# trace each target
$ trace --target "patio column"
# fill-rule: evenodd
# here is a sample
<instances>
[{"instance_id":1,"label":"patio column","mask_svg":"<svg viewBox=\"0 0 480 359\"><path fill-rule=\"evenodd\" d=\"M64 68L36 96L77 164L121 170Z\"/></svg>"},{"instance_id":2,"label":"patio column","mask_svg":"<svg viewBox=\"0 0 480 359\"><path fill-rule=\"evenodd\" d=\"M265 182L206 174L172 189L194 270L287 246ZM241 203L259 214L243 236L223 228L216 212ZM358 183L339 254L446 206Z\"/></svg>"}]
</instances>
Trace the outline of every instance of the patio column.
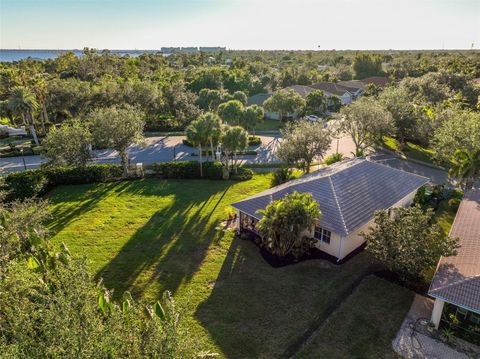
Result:
<instances>
[{"instance_id":1,"label":"patio column","mask_svg":"<svg viewBox=\"0 0 480 359\"><path fill-rule=\"evenodd\" d=\"M440 299L436 298L434 304L433 310L432 311L431 322L435 325L435 329L438 329L444 306L444 301Z\"/></svg>"},{"instance_id":2,"label":"patio column","mask_svg":"<svg viewBox=\"0 0 480 359\"><path fill-rule=\"evenodd\" d=\"M240 230L241 228L240 226L241 222L240 218L241 214L242 213L238 210L237 209L236 225L237 230Z\"/></svg>"}]
</instances>

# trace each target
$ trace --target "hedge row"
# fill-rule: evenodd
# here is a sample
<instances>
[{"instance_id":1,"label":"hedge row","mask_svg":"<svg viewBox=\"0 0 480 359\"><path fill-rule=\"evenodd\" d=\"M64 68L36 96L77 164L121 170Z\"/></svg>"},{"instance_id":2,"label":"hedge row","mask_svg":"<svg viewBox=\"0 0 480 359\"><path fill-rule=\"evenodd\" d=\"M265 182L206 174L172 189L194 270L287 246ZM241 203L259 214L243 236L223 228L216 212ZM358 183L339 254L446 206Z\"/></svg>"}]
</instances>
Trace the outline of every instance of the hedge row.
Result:
<instances>
[{"instance_id":1,"label":"hedge row","mask_svg":"<svg viewBox=\"0 0 480 359\"><path fill-rule=\"evenodd\" d=\"M7 200L18 200L42 195L48 190L59 185L64 185L83 184L99 182L104 182L121 177L123 171L120 165L104 164L97 164L83 167L66 167L44 168L12 173L8 174L4 179L2 187L7 193Z\"/></svg>"},{"instance_id":2,"label":"hedge row","mask_svg":"<svg viewBox=\"0 0 480 359\"><path fill-rule=\"evenodd\" d=\"M164 178L185 179L201 178L200 173L200 163L197 161L179 161L177 162L161 162L152 164L151 169L158 175ZM203 178L218 180L223 179L223 165L219 162L205 162L203 165Z\"/></svg>"},{"instance_id":3,"label":"hedge row","mask_svg":"<svg viewBox=\"0 0 480 359\"><path fill-rule=\"evenodd\" d=\"M177 162L162 162L151 165L151 169L158 175L164 178L185 179L200 179L200 165L198 161L179 161ZM203 162L203 178L208 179L218 180L230 178L231 180L242 181L251 179L253 175L253 171L247 168L240 167L234 172L229 175L226 171L226 169L221 162Z\"/></svg>"}]
</instances>

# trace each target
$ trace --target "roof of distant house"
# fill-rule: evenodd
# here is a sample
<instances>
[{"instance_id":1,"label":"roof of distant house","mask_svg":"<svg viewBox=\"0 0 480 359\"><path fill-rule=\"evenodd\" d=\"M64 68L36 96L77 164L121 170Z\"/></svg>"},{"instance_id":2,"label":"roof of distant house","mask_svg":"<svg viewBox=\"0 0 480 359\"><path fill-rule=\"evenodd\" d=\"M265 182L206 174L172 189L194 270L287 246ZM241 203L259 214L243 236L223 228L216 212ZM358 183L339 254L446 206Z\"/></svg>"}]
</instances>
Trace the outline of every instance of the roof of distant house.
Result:
<instances>
[{"instance_id":1,"label":"roof of distant house","mask_svg":"<svg viewBox=\"0 0 480 359\"><path fill-rule=\"evenodd\" d=\"M259 93L249 97L247 100L247 105L250 106L255 104L260 106L263 105L264 101L273 95L270 93Z\"/></svg>"},{"instance_id":2,"label":"roof of distant house","mask_svg":"<svg viewBox=\"0 0 480 359\"><path fill-rule=\"evenodd\" d=\"M370 77L360 80L362 82L366 85L370 84L374 84L374 85L379 87L383 87L387 86L390 82L390 81L387 77L377 76L372 76L374 77Z\"/></svg>"},{"instance_id":3,"label":"roof of distant house","mask_svg":"<svg viewBox=\"0 0 480 359\"><path fill-rule=\"evenodd\" d=\"M277 200L294 191L301 193L307 192L312 194L314 200L318 202L322 215L320 222L321 226L344 237L371 220L377 210L389 208L428 182L428 178L396 169L364 159L357 158L336 163L300 178L272 188L244 200L234 203L232 206L240 211L258 219L262 217L257 211L265 208L273 200Z\"/></svg>"},{"instance_id":4,"label":"roof of distant house","mask_svg":"<svg viewBox=\"0 0 480 359\"><path fill-rule=\"evenodd\" d=\"M337 84L343 87L345 87L354 91L356 91L360 89L363 90L366 85L366 84L359 80L351 80L347 81L339 81Z\"/></svg>"},{"instance_id":5,"label":"roof of distant house","mask_svg":"<svg viewBox=\"0 0 480 359\"><path fill-rule=\"evenodd\" d=\"M318 90L309 86L301 85L291 85L293 86L286 87L285 90L287 90L291 89L297 93L304 98L309 94L307 93Z\"/></svg>"},{"instance_id":6,"label":"roof of distant house","mask_svg":"<svg viewBox=\"0 0 480 359\"><path fill-rule=\"evenodd\" d=\"M480 190L476 189L466 193L460 205L450 232L450 237L459 238L461 247L457 251L457 256L441 257L431 284L429 292L430 296L441 299L453 304L475 312L480 313Z\"/></svg>"},{"instance_id":7,"label":"roof of distant house","mask_svg":"<svg viewBox=\"0 0 480 359\"><path fill-rule=\"evenodd\" d=\"M320 82L316 84L309 87L311 87L315 89L318 89L331 94L339 96L343 96L346 93L351 93L351 88L346 87L341 85L337 83L329 82Z\"/></svg>"}]
</instances>

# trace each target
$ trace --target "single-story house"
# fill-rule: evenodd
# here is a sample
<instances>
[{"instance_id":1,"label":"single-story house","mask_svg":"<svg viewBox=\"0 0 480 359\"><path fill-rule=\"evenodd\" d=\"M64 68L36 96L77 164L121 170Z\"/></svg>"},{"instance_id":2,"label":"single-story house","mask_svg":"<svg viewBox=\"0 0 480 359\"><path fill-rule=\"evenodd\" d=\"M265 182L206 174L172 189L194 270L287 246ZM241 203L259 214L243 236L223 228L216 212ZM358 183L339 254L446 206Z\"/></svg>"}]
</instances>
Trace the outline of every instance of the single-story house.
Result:
<instances>
[{"instance_id":1,"label":"single-story house","mask_svg":"<svg viewBox=\"0 0 480 359\"><path fill-rule=\"evenodd\" d=\"M360 80L338 81L337 85L347 88L352 95L354 100L360 97L364 93L366 85L372 84L376 86L381 88L386 87L389 83L389 79L385 77L377 76L373 76L375 77L370 77Z\"/></svg>"},{"instance_id":2,"label":"single-story house","mask_svg":"<svg viewBox=\"0 0 480 359\"><path fill-rule=\"evenodd\" d=\"M461 247L457 251L457 256L444 257L440 259L429 290L428 294L435 299L434 307L432 312L431 321L438 329L444 310L445 303L453 304L458 320L467 321L474 325L480 326L480 189L467 191L459 207L450 232L450 237L459 238Z\"/></svg>"},{"instance_id":3,"label":"single-story house","mask_svg":"<svg viewBox=\"0 0 480 359\"><path fill-rule=\"evenodd\" d=\"M240 231L244 230L256 233L255 225L262 217L258 210L265 209L270 202L281 199L287 194L296 191L300 193L311 193L314 200L318 202L322 215L313 231L304 234L316 239L316 247L334 257L340 261L364 243L364 238L359 234L368 230L369 226L373 225L374 211L403 206L407 206L411 204L418 188L429 182L428 178L389 167L385 165L361 158L357 158L336 163L300 178L272 188L251 197L237 202L231 205L237 210L237 226Z\"/></svg>"},{"instance_id":4,"label":"single-story house","mask_svg":"<svg viewBox=\"0 0 480 359\"><path fill-rule=\"evenodd\" d=\"M350 104L355 98L354 94L352 89L341 85L337 83L329 82L319 82L319 83L309 86L314 89L323 91L328 98L334 95L340 98L342 104Z\"/></svg>"},{"instance_id":5,"label":"single-story house","mask_svg":"<svg viewBox=\"0 0 480 359\"><path fill-rule=\"evenodd\" d=\"M263 104L268 98L272 96L272 93L259 93L248 97L247 102L247 106L255 105L262 106L263 106ZM265 111L265 117L266 119L279 120L279 114L275 112L269 112Z\"/></svg>"}]
</instances>

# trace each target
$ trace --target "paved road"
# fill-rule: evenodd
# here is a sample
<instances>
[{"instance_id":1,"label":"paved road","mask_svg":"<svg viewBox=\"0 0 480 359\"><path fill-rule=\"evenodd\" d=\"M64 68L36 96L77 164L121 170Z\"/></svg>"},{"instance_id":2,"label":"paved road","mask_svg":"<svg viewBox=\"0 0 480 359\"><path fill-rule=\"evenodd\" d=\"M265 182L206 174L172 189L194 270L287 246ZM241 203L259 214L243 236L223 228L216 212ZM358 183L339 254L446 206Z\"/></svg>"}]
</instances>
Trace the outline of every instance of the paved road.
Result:
<instances>
[{"instance_id":1,"label":"paved road","mask_svg":"<svg viewBox=\"0 0 480 359\"><path fill-rule=\"evenodd\" d=\"M150 164L156 162L163 162L172 161L175 153L176 160L198 160L199 156L191 156L192 153L196 153L197 149L186 146L181 143L185 136L171 136L167 137L153 137L147 138L145 146L131 146L128 150L130 159L132 163L139 163ZM448 176L446 172L441 170L419 164L406 161L392 155L374 154L372 160L377 161L386 165L422 175L431 179L434 184L440 184L448 181ZM261 135L262 144L254 148L257 152L257 156L240 156L239 159L244 163L273 163L278 162L275 153L282 139L279 135ZM355 149L353 142L349 137L341 137L343 138L333 140L331 146L326 155L335 153L338 145L338 151L346 157L351 157ZM25 169L21 157L13 157L11 158L0 159L0 171L7 172L21 171ZM101 151L95 151L95 159L91 162L98 163L120 163L119 157L116 151L110 150L103 150ZM26 167L30 169L39 167L46 160L39 156L24 156Z\"/></svg>"},{"instance_id":2,"label":"paved road","mask_svg":"<svg viewBox=\"0 0 480 359\"><path fill-rule=\"evenodd\" d=\"M199 160L198 156L191 156L192 153L196 153L197 149L186 146L181 143L185 136L171 136L167 137L153 137L147 138L145 146L132 146L128 149L129 157L132 163L139 163L150 164L156 162L163 162L172 161L175 153L176 160ZM246 163L274 163L279 161L275 155L276 150L281 140L280 135L261 135L262 144L251 149L257 150L257 156L240 156L239 159ZM11 172L24 170L23 162L21 157L8 158L0 159L0 169L4 172ZM116 151L110 150L102 150L100 151L95 151L95 159L91 162L98 163L119 163L120 159ZM351 152L355 150L352 142L349 138L345 137L338 140L338 150L346 156L351 156ZM24 156L27 169L37 168L46 160L40 156ZM334 140L328 154L335 152L337 145L337 140Z\"/></svg>"}]
</instances>

